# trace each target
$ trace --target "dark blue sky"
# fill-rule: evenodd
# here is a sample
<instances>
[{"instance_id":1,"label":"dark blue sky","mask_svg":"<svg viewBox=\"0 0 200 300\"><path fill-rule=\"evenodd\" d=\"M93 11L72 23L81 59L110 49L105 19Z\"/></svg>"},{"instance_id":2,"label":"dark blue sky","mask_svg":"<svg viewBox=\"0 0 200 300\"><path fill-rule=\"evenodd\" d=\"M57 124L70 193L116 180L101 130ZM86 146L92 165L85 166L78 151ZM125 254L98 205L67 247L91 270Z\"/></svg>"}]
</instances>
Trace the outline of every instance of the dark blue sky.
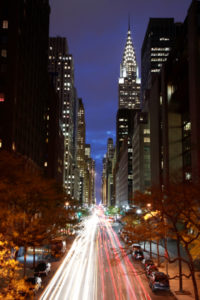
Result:
<instances>
[{"instance_id":1,"label":"dark blue sky","mask_svg":"<svg viewBox=\"0 0 200 300\"><path fill-rule=\"evenodd\" d=\"M118 84L119 70L125 44L128 27L128 15L130 15L130 19L133 42L136 52L136 58L140 69L140 55L142 44L147 26L150 17L173 17L178 22L183 21L192 0L50 0L51 9L50 26L50 36L59 36L66 37L68 41L69 51L74 56L75 74L75 84L78 93L78 97L82 98L84 103L86 116L86 141L91 144L92 156L96 160L97 183L97 198L100 199L100 189L102 162L103 156L106 152L107 139L112 136L115 140L115 121L118 102Z\"/></svg>"}]
</instances>

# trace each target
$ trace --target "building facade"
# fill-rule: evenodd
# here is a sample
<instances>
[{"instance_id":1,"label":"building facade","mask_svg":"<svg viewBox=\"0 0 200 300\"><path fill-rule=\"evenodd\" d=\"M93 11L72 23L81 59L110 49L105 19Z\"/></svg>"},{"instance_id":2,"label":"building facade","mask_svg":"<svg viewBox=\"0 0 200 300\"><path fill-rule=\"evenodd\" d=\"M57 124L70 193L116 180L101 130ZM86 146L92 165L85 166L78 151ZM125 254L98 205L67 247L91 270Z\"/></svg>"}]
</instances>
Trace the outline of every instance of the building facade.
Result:
<instances>
[{"instance_id":1,"label":"building facade","mask_svg":"<svg viewBox=\"0 0 200 300\"><path fill-rule=\"evenodd\" d=\"M68 49L67 42L66 38L60 37L52 37L49 41L49 72L53 81L55 89L60 101L59 103L60 109L59 115L60 125L64 138L64 179L63 177L64 184L67 194L74 198L74 194L75 174L76 148L75 144L76 138L77 108L77 101L76 90L74 86L74 66L73 59L72 55L68 53Z\"/></svg>"},{"instance_id":2,"label":"building facade","mask_svg":"<svg viewBox=\"0 0 200 300\"><path fill-rule=\"evenodd\" d=\"M167 61L170 51L174 43L176 35L179 31L180 25L179 23L174 23L174 18L150 18L143 43L142 47L141 56L141 91L142 107L145 100L145 90L150 89L151 85L152 76L159 73L163 64Z\"/></svg>"},{"instance_id":3,"label":"building facade","mask_svg":"<svg viewBox=\"0 0 200 300\"><path fill-rule=\"evenodd\" d=\"M140 107L140 80L138 76L138 69L136 61L135 51L132 40L130 26L129 26L127 35L127 39L124 51L122 62L120 66L120 77L118 82L119 86L118 107L120 109L139 109Z\"/></svg>"},{"instance_id":4,"label":"building facade","mask_svg":"<svg viewBox=\"0 0 200 300\"><path fill-rule=\"evenodd\" d=\"M47 167L45 153L46 147L45 143L46 133L46 122L44 118L48 104L48 47L49 17L50 11L49 2L40 0L33 1L27 1L17 0L15 1L5 0L0 1L0 148L18 152L31 160L41 169Z\"/></svg>"},{"instance_id":5,"label":"building facade","mask_svg":"<svg viewBox=\"0 0 200 300\"><path fill-rule=\"evenodd\" d=\"M152 84L149 97L151 136L151 161L152 185L166 186L172 180L191 180L195 182L199 180L200 168L199 162L200 158L199 133L199 123L198 112L200 111L199 103L200 91L199 86L200 72L198 67L199 57L200 26L199 28L200 5L200 1L193 1L188 11L188 14L176 39L176 42L169 56L168 60L163 67L160 75L156 77Z\"/></svg>"}]
</instances>

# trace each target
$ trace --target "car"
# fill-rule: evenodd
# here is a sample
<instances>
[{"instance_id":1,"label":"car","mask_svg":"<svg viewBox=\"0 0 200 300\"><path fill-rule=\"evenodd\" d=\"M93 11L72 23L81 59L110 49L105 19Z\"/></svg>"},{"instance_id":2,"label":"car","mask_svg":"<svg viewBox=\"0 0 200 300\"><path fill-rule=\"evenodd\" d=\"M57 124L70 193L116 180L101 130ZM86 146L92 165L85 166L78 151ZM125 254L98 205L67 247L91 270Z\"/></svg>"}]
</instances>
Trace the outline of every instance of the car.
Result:
<instances>
[{"instance_id":1,"label":"car","mask_svg":"<svg viewBox=\"0 0 200 300\"><path fill-rule=\"evenodd\" d=\"M152 259L150 258L144 258L142 261L143 268L146 269L148 265L154 265L154 263Z\"/></svg>"},{"instance_id":2,"label":"car","mask_svg":"<svg viewBox=\"0 0 200 300\"><path fill-rule=\"evenodd\" d=\"M37 277L29 277L25 279L25 281L28 285L29 287L29 291L32 292L36 293L41 287L42 283L42 279L41 278L36 276Z\"/></svg>"},{"instance_id":3,"label":"car","mask_svg":"<svg viewBox=\"0 0 200 300\"><path fill-rule=\"evenodd\" d=\"M40 262L36 267L34 271L34 276L39 276L39 277L43 276L47 276L48 274L51 270L51 263L47 262Z\"/></svg>"},{"instance_id":4,"label":"car","mask_svg":"<svg viewBox=\"0 0 200 300\"><path fill-rule=\"evenodd\" d=\"M151 264L147 266L146 269L146 275L149 276L151 276L149 275L153 272L158 272L159 271L157 267L154 265Z\"/></svg>"},{"instance_id":5,"label":"car","mask_svg":"<svg viewBox=\"0 0 200 300\"><path fill-rule=\"evenodd\" d=\"M143 252L140 250L136 250L132 252L132 257L136 260L143 260L144 258Z\"/></svg>"},{"instance_id":6,"label":"car","mask_svg":"<svg viewBox=\"0 0 200 300\"><path fill-rule=\"evenodd\" d=\"M132 244L130 248L134 251L137 250L141 250L142 252L142 249L140 245L138 244Z\"/></svg>"},{"instance_id":7,"label":"car","mask_svg":"<svg viewBox=\"0 0 200 300\"><path fill-rule=\"evenodd\" d=\"M149 285L153 292L157 291L158 290L162 290L169 291L170 289L168 276L165 273L161 272L152 272L149 277Z\"/></svg>"}]
</instances>

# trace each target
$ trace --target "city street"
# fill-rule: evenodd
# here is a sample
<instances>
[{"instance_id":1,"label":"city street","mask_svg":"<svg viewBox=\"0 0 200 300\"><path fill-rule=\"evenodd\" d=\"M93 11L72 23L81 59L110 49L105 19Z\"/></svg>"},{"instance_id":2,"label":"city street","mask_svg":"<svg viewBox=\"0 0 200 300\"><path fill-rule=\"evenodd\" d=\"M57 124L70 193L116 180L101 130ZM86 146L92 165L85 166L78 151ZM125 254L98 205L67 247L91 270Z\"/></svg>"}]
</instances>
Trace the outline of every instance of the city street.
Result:
<instances>
[{"instance_id":1,"label":"city street","mask_svg":"<svg viewBox=\"0 0 200 300\"><path fill-rule=\"evenodd\" d=\"M115 300L131 300L142 299L146 300L155 299L175 299L171 294L153 294L149 287L147 279L139 263L133 261L126 253L123 245L119 239L110 222L104 215L101 210L96 210L94 214L84 221L84 227L82 231L75 240L70 250L63 261L61 265L40 298L42 300L48 299L57 300L57 299L64 300Z\"/></svg>"}]
</instances>

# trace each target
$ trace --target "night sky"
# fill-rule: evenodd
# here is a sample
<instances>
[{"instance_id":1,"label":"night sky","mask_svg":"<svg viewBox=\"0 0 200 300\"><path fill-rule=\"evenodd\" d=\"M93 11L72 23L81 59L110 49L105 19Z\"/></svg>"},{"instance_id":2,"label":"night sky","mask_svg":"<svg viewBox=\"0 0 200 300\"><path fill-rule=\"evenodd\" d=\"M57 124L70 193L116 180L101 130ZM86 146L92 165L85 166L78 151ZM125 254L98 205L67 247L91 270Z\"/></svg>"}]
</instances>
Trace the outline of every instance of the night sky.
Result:
<instances>
[{"instance_id":1,"label":"night sky","mask_svg":"<svg viewBox=\"0 0 200 300\"><path fill-rule=\"evenodd\" d=\"M100 199L100 189L101 183L102 161L103 157L106 152L107 141L108 137L113 137L115 142L115 123L118 100L118 81L120 66L125 45L128 28L128 18L129 14L133 41L136 52L136 57L140 73L140 55L142 45L148 22L150 17L174 17L175 21L179 22L184 20L190 4L192 0L50 0L51 9L50 24L50 36L57 36L66 37L68 41L69 53L73 55L74 59L75 73L75 85L77 89L78 97L82 98L85 106L86 122L86 142L91 144L92 158L96 160L97 184L96 188L98 202Z\"/></svg>"}]
</instances>

